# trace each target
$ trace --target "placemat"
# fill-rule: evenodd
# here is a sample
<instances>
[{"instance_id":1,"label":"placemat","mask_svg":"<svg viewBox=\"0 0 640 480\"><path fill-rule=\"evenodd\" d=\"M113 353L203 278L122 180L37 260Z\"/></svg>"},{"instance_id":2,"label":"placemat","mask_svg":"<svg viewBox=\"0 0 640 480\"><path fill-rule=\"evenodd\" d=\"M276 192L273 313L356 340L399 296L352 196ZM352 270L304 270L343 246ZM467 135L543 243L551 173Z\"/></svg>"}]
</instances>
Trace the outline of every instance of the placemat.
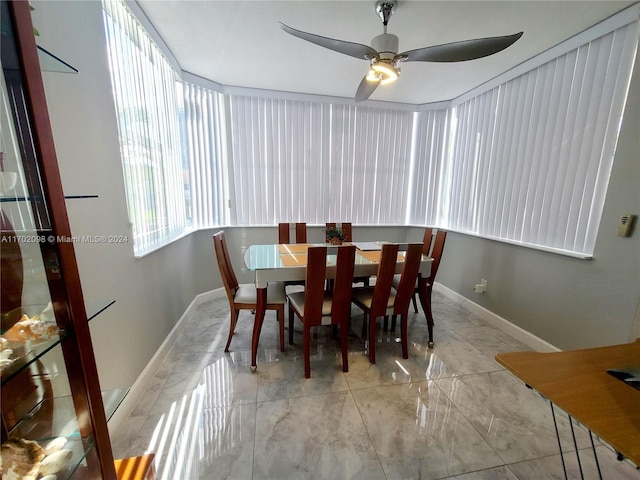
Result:
<instances>
[{"instance_id":1,"label":"placemat","mask_svg":"<svg viewBox=\"0 0 640 480\"><path fill-rule=\"evenodd\" d=\"M281 253L306 253L310 245L311 244L278 244L278 248Z\"/></svg>"},{"instance_id":2,"label":"placemat","mask_svg":"<svg viewBox=\"0 0 640 480\"><path fill-rule=\"evenodd\" d=\"M358 250L358 254L364 257L373 262L379 262L381 257L381 251L362 251ZM397 257L398 261L404 261L404 252L398 252Z\"/></svg>"},{"instance_id":3,"label":"placemat","mask_svg":"<svg viewBox=\"0 0 640 480\"><path fill-rule=\"evenodd\" d=\"M282 264L288 267L301 266L306 266L307 262L307 253L294 254L296 255L288 254L281 254L280 257Z\"/></svg>"}]
</instances>

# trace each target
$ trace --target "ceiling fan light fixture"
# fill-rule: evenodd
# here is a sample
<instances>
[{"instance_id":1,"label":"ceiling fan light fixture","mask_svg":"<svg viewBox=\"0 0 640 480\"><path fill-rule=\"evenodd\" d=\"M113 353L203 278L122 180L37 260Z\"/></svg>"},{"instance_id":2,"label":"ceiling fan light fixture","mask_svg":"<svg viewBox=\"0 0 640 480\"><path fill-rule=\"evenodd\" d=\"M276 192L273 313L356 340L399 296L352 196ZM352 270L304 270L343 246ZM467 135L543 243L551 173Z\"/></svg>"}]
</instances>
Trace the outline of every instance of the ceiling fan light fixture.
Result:
<instances>
[{"instance_id":1,"label":"ceiling fan light fixture","mask_svg":"<svg viewBox=\"0 0 640 480\"><path fill-rule=\"evenodd\" d=\"M497 53L509 47L522 36L523 32L505 36L489 37L480 38L424 47L398 53L399 47L399 39L396 35L387 33L388 20L397 8L398 0L376 0L376 12L383 22L383 33L373 38L371 42L371 46L327 37L295 29L280 22L282 29L289 34L309 42L336 52L370 62L370 69L361 81L356 92L355 102L366 101L378 86L393 83L398 79L400 72L399 64L404 61L419 62L461 62L486 57Z\"/></svg>"},{"instance_id":2,"label":"ceiling fan light fixture","mask_svg":"<svg viewBox=\"0 0 640 480\"><path fill-rule=\"evenodd\" d=\"M398 79L399 75L399 70L394 66L382 61L371 63L370 69L367 75L367 81L380 81L380 85L386 85L394 82Z\"/></svg>"}]
</instances>

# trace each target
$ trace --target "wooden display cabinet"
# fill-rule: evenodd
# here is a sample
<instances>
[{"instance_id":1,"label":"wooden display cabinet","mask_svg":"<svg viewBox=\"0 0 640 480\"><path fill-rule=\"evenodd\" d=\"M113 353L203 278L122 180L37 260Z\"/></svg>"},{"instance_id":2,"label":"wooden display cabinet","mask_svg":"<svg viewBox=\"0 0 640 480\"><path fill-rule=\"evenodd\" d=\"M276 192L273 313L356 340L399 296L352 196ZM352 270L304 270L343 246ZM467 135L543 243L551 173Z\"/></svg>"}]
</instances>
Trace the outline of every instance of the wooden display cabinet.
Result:
<instances>
[{"instance_id":1,"label":"wooden display cabinet","mask_svg":"<svg viewBox=\"0 0 640 480\"><path fill-rule=\"evenodd\" d=\"M1 0L2 97L0 158L1 254L1 324L2 341L1 402L3 457L2 469L10 468L9 446L25 442L37 450L57 438L64 453L63 468L55 472L57 479L117 479L107 424L107 415L98 378L88 321L113 303L108 301L93 305L85 303L80 281L57 161L28 2Z\"/></svg>"}]
</instances>

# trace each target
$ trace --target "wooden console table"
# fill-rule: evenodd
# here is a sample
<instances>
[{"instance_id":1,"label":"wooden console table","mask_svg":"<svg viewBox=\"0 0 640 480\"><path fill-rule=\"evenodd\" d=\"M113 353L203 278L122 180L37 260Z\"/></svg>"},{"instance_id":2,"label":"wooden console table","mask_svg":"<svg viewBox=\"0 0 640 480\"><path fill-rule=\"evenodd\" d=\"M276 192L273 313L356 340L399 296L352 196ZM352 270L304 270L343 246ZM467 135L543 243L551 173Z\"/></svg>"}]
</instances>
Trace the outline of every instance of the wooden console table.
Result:
<instances>
[{"instance_id":1,"label":"wooden console table","mask_svg":"<svg viewBox=\"0 0 640 480\"><path fill-rule=\"evenodd\" d=\"M640 467L640 391L607 373L608 369L640 367L640 338L633 343L579 350L547 353L531 352L504 353L496 355L496 360L520 379L612 447L617 452L620 459L626 458Z\"/></svg>"}]
</instances>

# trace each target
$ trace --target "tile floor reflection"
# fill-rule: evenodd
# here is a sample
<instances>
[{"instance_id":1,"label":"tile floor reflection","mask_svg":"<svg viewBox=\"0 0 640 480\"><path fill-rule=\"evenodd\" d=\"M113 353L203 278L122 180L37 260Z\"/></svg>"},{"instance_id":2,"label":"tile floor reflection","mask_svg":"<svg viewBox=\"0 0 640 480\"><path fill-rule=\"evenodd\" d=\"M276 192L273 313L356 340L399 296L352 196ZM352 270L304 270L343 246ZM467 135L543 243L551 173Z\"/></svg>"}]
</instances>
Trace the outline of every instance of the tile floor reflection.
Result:
<instances>
[{"instance_id":1,"label":"tile floor reflection","mask_svg":"<svg viewBox=\"0 0 640 480\"><path fill-rule=\"evenodd\" d=\"M318 328L312 347L311 379L304 379L301 325L296 323L295 344L280 353L274 312L267 312L260 344L257 374L249 371L252 316L243 311L229 354L223 352L228 330L228 305L225 297L202 303L193 314L143 396L120 431L111 437L116 458L156 452L158 480L273 479L448 479L467 480L496 479L562 479L564 475L549 404L494 362L495 353L531 349L434 292L435 349L427 349L427 331L424 313L412 314L409 323L410 358L402 360L401 347L393 334L380 332L376 349L377 365L370 365L360 336L362 315L354 306L350 339L349 373L342 373L340 349L329 328ZM580 468L586 478L598 478L589 436L583 428L576 428L581 464L577 462L567 416L557 412L569 478L580 478ZM640 472L628 463L616 461L613 451L596 441L603 478L640 480Z\"/></svg>"}]
</instances>

